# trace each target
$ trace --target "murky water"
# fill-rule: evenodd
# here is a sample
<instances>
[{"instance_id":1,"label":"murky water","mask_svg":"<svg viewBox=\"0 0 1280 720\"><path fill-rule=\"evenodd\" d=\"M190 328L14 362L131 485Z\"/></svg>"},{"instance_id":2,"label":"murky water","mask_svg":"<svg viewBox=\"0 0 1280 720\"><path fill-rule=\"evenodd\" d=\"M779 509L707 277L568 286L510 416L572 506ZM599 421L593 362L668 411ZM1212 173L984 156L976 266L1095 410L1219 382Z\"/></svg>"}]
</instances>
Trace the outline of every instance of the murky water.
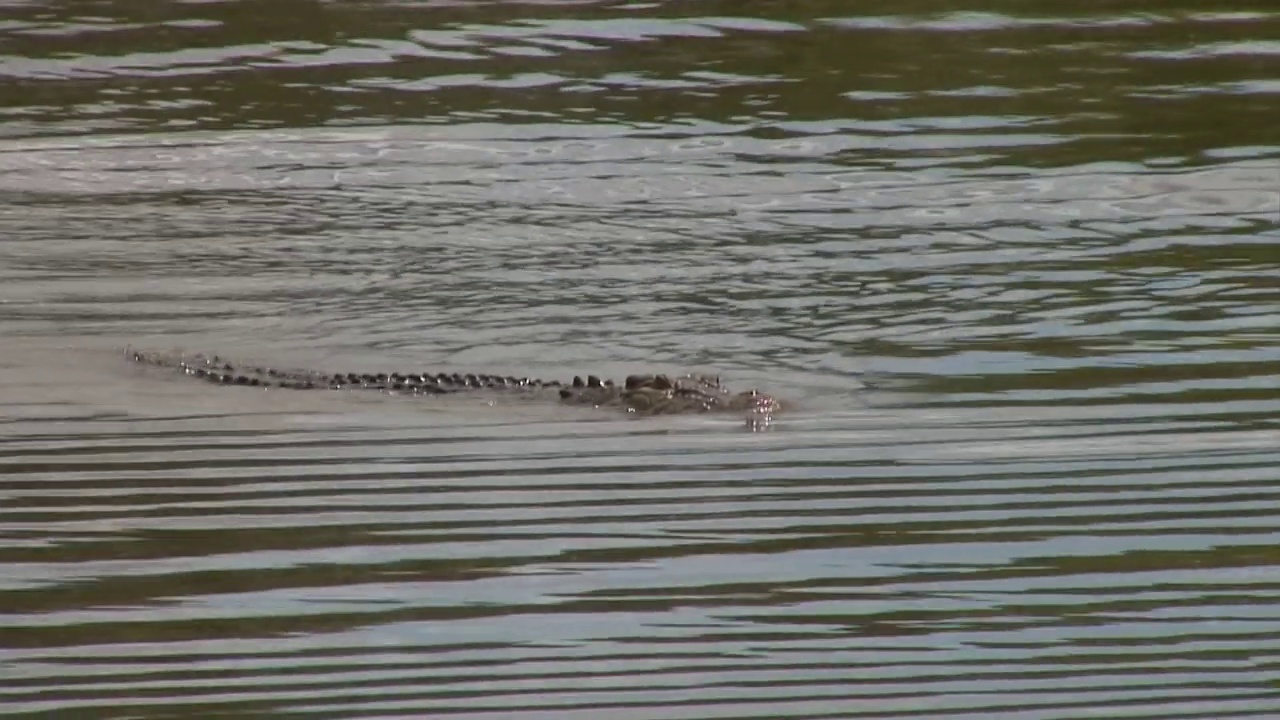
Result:
<instances>
[{"instance_id":1,"label":"murky water","mask_svg":"<svg viewBox=\"0 0 1280 720\"><path fill-rule=\"evenodd\" d=\"M0 9L0 714L28 717L585 718L1271 718L1280 716L1280 256L1279 11L1269 3L1112 3L1067 10L1059 3L919 3L878 9L841 3L26 3ZM480 395L426 398L216 387L125 362L124 347L221 353L244 361L338 370L443 368L551 377L664 369L714 371L733 387L760 387L791 402L768 433L747 433L736 416L647 417Z\"/></svg>"}]
</instances>

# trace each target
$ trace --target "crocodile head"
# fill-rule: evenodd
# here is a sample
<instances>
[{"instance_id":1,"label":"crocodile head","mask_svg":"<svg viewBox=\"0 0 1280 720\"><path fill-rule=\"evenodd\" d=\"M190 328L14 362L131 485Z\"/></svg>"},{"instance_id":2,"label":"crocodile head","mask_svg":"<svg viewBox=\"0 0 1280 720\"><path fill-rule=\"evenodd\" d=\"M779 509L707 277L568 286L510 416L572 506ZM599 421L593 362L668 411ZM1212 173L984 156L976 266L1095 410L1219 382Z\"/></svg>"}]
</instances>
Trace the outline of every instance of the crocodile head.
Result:
<instances>
[{"instance_id":1,"label":"crocodile head","mask_svg":"<svg viewBox=\"0 0 1280 720\"><path fill-rule=\"evenodd\" d=\"M630 375L621 387L593 376L586 379L575 378L571 387L563 388L560 393L563 400L574 404L607 405L620 405L629 412L647 415L739 411L768 415L782 408L776 399L753 390L734 394L722 385L717 377L692 374L672 377L664 374L651 375Z\"/></svg>"}]
</instances>

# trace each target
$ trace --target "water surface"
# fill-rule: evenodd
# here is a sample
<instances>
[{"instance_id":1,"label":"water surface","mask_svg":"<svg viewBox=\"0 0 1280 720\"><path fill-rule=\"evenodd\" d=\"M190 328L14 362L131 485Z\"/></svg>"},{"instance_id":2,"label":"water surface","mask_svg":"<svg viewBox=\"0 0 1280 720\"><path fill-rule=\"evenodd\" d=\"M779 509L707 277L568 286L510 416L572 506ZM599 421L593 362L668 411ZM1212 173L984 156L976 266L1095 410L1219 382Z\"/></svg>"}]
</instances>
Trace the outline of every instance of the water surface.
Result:
<instances>
[{"instance_id":1,"label":"water surface","mask_svg":"<svg viewBox=\"0 0 1280 720\"><path fill-rule=\"evenodd\" d=\"M1123 2L1069 10L1048 2L921 3L877 10L821 1L764 5L709 3L15 3L0 27L0 650L0 714L25 717L586 718L1268 718L1280 715L1279 462L1280 146L1274 128L1279 15L1268 3ZM125 347L224 354L248 362L349 371L440 368L547 377L695 369L784 397L794 408L761 434L726 416L640 418L492 396L409 399L370 394L219 388L127 363Z\"/></svg>"}]
</instances>

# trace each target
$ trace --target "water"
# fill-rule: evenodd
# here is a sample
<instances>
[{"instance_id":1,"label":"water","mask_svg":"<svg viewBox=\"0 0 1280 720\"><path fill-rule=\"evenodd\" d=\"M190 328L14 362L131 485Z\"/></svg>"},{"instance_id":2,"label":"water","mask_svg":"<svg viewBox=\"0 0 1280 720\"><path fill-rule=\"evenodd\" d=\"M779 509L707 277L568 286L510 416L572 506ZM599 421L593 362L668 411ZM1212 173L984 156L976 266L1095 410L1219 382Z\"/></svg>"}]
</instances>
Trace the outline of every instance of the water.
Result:
<instances>
[{"instance_id":1,"label":"water","mask_svg":"<svg viewBox=\"0 0 1280 720\"><path fill-rule=\"evenodd\" d=\"M10 3L0 18L0 597L0 714L17 717L594 718L1268 718L1280 715L1280 555L1280 347L1280 169L1274 72L1280 16L1268 3L1118 3L1068 10L1055 3L921 3L859 15L847 3L237 4ZM443 368L553 377L696 369L780 395L792 408L761 434L726 416L638 418L505 397L410 398L214 387L125 362L125 347L219 353L243 361L338 370Z\"/></svg>"}]
</instances>

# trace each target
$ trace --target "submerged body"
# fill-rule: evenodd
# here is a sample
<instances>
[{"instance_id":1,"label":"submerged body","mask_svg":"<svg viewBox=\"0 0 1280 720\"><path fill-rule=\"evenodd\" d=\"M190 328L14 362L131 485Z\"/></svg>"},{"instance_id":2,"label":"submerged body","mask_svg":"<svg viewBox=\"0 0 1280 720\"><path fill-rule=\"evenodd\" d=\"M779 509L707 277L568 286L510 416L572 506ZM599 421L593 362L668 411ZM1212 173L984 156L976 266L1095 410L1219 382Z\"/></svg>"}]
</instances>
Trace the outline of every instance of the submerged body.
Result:
<instances>
[{"instance_id":1,"label":"submerged body","mask_svg":"<svg viewBox=\"0 0 1280 720\"><path fill-rule=\"evenodd\" d=\"M375 390L401 394L434 395L473 391L499 391L548 392L564 403L600 407L617 407L629 413L644 415L719 412L740 412L747 415L748 426L765 427L781 406L775 398L752 390L734 393L721 385L717 377L698 375L630 375L620 384L591 375L565 382L497 375L429 372L391 373L329 373L305 370L286 370L230 363L221 357L201 355L177 356L131 351L128 356L135 362L178 370L187 375L217 384L305 390Z\"/></svg>"}]
</instances>

